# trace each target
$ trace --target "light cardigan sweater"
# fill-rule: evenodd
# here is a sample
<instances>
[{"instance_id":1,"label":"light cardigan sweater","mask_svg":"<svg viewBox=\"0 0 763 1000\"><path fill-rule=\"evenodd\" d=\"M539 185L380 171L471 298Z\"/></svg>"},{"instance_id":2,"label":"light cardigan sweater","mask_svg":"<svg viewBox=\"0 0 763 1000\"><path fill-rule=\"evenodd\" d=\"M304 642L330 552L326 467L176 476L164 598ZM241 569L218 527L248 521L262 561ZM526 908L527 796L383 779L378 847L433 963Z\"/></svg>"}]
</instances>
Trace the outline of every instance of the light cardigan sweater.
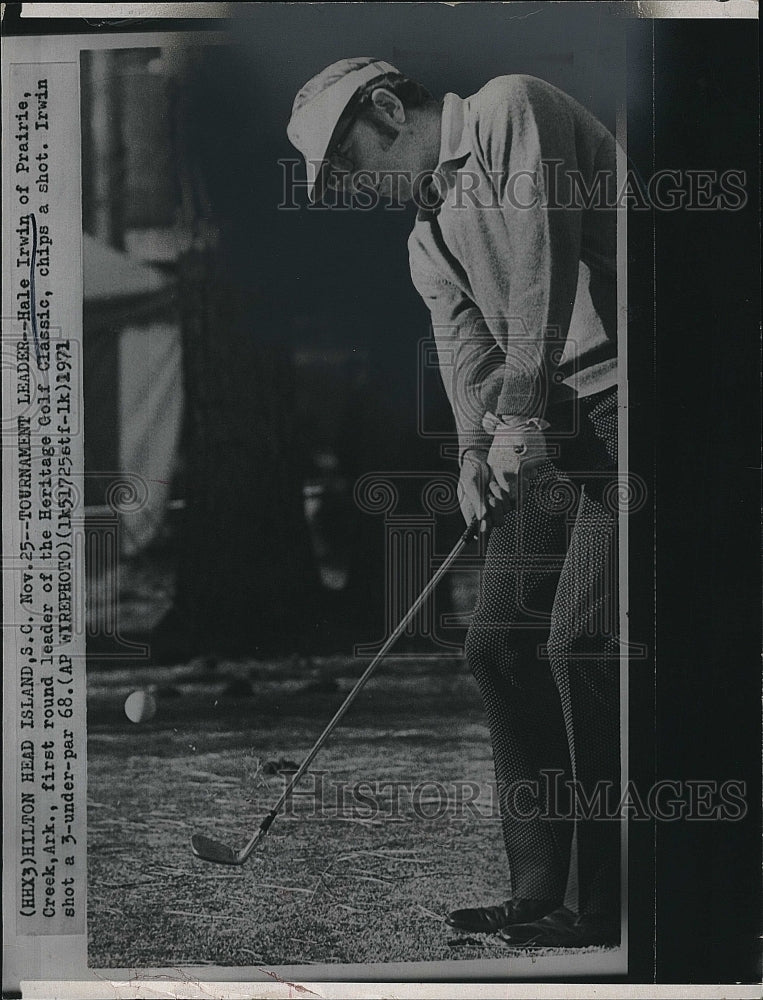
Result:
<instances>
[{"instance_id":1,"label":"light cardigan sweater","mask_svg":"<svg viewBox=\"0 0 763 1000\"><path fill-rule=\"evenodd\" d=\"M441 375L455 416L461 459L468 448L489 448L490 438L481 426L487 410L503 415L542 416L550 403L565 397L590 395L617 384L616 210L596 203L596 179L606 184L602 192L616 191L616 149L613 135L576 101L552 86L533 77L513 75L495 78L467 100L448 93L443 102L440 160L434 176L444 200L436 212L420 211L408 242L412 281L430 310ZM586 191L595 193L586 205Z\"/></svg>"}]
</instances>

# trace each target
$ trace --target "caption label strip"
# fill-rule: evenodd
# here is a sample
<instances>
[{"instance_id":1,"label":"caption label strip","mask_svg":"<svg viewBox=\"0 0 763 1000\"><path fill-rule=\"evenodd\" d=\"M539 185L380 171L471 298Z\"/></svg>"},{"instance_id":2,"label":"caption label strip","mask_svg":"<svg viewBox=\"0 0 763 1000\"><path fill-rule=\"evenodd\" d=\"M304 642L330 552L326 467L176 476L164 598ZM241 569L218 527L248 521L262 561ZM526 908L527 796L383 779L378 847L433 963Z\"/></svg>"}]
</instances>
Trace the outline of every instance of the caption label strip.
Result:
<instances>
[{"instance_id":1,"label":"caption label strip","mask_svg":"<svg viewBox=\"0 0 763 1000\"><path fill-rule=\"evenodd\" d=\"M77 87L77 67L73 64L18 64L10 68L11 135L7 144L5 273L13 300L6 300L3 335L3 481L4 541L5 699L15 707L16 915L17 934L81 934L85 928L86 832L85 748L86 744L84 630L77 627L84 588L84 553L79 491L82 465L81 404L81 301L78 281L80 246L79 176L70 166L78 161L78 135L64 111Z\"/></svg>"}]
</instances>

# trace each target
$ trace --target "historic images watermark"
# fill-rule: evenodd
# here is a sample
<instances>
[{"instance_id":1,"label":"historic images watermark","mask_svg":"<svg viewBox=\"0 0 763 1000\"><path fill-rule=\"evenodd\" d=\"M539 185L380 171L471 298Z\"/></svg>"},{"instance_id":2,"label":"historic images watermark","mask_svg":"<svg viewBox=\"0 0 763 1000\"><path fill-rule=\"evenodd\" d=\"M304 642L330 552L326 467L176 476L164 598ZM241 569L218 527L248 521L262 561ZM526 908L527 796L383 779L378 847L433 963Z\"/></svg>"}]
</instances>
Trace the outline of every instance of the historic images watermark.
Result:
<instances>
[{"instance_id":1,"label":"historic images watermark","mask_svg":"<svg viewBox=\"0 0 763 1000\"><path fill-rule=\"evenodd\" d=\"M742 780L662 779L645 788L630 780L622 785L603 780L590 787L575 779L564 778L564 771L552 769L539 771L539 779L520 779L504 785L466 780L445 781L421 777L347 781L332 779L327 771L311 770L304 777L285 806L284 816L306 820L348 819L371 821L436 821L442 819L496 820L509 817L520 822L537 821L696 821L735 822L744 819L748 811L746 783ZM284 769L282 776L287 782L293 772Z\"/></svg>"},{"instance_id":2,"label":"historic images watermark","mask_svg":"<svg viewBox=\"0 0 763 1000\"><path fill-rule=\"evenodd\" d=\"M381 206L387 209L402 209L401 191L410 190L415 207L426 212L436 210L447 193L448 208L491 210L573 209L588 210L628 209L643 211L740 211L748 202L746 171L739 169L662 169L645 178L636 169L629 169L620 177L612 171L600 171L589 180L581 170L564 168L561 160L544 160L541 171L517 170L506 176L501 172L479 173L464 167L456 172L450 185L436 173L426 172L357 170L335 173L320 203L309 204L306 197L307 184L301 158L284 158L277 161L281 174L280 210L294 211L300 208L371 211Z\"/></svg>"}]
</instances>

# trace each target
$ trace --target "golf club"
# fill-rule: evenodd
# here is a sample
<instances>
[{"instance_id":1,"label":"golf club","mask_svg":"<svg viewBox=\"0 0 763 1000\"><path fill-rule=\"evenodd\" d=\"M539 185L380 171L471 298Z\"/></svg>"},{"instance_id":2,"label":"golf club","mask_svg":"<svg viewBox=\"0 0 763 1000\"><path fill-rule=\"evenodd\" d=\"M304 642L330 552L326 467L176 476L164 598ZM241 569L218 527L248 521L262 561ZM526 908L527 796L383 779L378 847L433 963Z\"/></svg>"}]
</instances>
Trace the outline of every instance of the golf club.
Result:
<instances>
[{"instance_id":1,"label":"golf club","mask_svg":"<svg viewBox=\"0 0 763 1000\"><path fill-rule=\"evenodd\" d=\"M475 517L429 581L421 593L363 673L296 771L274 806L262 821L258 829L245 846L239 851L200 834L192 835L191 842L193 853L198 857L209 862L228 865L243 865L267 833L272 823L296 786L330 735L353 703L384 657L428 598L439 581L469 542L478 536L480 523Z\"/></svg>"}]
</instances>

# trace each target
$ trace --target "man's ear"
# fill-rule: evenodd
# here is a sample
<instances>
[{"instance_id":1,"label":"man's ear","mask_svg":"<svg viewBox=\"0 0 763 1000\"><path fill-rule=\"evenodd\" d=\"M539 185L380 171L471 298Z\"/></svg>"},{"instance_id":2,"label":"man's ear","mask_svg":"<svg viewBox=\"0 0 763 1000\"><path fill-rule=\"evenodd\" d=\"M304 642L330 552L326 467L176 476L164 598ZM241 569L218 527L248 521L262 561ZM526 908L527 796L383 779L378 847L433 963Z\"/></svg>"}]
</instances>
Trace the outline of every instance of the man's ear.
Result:
<instances>
[{"instance_id":1,"label":"man's ear","mask_svg":"<svg viewBox=\"0 0 763 1000\"><path fill-rule=\"evenodd\" d=\"M406 121L405 109L402 103L398 97L388 89L382 87L378 87L371 92L371 101L374 107L385 114L394 123L400 125Z\"/></svg>"}]
</instances>

